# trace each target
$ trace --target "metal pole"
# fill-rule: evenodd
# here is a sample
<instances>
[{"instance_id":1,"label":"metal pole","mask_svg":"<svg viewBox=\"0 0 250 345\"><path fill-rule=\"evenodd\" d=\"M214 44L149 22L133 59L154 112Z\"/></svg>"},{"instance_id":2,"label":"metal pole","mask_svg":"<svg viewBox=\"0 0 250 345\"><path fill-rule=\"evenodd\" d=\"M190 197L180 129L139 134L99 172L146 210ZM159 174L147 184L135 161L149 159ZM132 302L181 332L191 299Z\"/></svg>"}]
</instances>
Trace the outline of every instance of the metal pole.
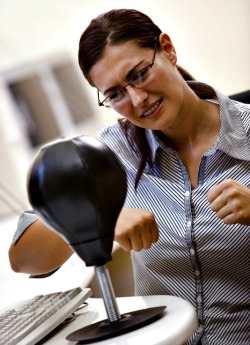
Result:
<instances>
[{"instance_id":1,"label":"metal pole","mask_svg":"<svg viewBox=\"0 0 250 345\"><path fill-rule=\"evenodd\" d=\"M113 287L107 267L104 265L102 266L95 266L95 271L98 283L103 299L106 310L107 315L109 322L117 321L117 320L121 319L121 316L119 312L118 307L114 293Z\"/></svg>"}]
</instances>

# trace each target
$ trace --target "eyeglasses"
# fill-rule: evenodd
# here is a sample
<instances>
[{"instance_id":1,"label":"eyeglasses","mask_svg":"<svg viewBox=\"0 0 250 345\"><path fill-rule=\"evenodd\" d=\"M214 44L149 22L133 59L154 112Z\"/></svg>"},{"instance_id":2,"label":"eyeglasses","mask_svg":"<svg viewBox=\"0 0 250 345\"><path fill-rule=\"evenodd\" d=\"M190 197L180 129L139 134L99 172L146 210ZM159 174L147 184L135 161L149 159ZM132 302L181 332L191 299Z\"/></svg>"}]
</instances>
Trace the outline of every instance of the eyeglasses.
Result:
<instances>
[{"instance_id":1,"label":"eyeglasses","mask_svg":"<svg viewBox=\"0 0 250 345\"><path fill-rule=\"evenodd\" d=\"M128 85L130 85L138 88L143 87L150 74L150 72L154 64L158 39L155 42L154 52L152 62L134 75L132 77L129 81L124 87L117 90L110 95L106 97L103 101L100 101L100 93L98 89L97 88L98 102L99 106L104 106L108 108L114 108L120 105L123 100L125 99L127 90L126 89Z\"/></svg>"}]
</instances>

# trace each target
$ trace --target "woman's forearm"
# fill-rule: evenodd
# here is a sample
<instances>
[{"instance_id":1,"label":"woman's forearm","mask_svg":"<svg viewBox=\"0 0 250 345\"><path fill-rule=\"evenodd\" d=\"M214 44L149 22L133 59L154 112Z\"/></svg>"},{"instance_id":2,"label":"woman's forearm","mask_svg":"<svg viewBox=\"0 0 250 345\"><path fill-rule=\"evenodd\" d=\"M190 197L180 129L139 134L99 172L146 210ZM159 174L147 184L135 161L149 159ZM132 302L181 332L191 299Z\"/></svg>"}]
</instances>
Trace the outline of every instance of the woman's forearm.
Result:
<instances>
[{"instance_id":1,"label":"woman's forearm","mask_svg":"<svg viewBox=\"0 0 250 345\"><path fill-rule=\"evenodd\" d=\"M26 273L36 275L44 274L53 271L59 267L72 255L73 251L65 241L58 235L46 227L41 221L37 220L29 226L16 243L11 245L9 251L9 258L11 267L13 271Z\"/></svg>"}]
</instances>

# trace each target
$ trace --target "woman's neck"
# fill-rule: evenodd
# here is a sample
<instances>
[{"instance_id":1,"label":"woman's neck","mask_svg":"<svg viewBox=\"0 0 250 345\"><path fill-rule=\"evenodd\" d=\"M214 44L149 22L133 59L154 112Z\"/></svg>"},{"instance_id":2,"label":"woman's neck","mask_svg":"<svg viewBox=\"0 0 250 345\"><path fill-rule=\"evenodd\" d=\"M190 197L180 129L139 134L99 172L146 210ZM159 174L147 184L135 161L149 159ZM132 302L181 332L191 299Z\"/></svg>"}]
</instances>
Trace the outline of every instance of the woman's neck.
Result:
<instances>
[{"instance_id":1,"label":"woman's neck","mask_svg":"<svg viewBox=\"0 0 250 345\"><path fill-rule=\"evenodd\" d=\"M161 131L161 139L170 147L174 149L178 152L181 152L187 150L189 151L194 149L203 147L202 151L207 151L215 142L219 134L220 128L220 108L218 104L199 99L187 85L189 90L184 91L189 94L185 96L185 100L177 120L171 128Z\"/></svg>"}]
</instances>

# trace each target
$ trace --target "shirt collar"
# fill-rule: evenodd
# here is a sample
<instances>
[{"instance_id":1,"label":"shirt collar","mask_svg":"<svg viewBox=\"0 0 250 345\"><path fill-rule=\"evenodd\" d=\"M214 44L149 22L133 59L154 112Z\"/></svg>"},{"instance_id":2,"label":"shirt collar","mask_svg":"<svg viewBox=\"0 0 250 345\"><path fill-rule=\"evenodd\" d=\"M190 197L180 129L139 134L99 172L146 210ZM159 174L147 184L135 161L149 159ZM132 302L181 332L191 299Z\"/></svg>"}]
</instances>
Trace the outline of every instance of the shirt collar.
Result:
<instances>
[{"instance_id":1,"label":"shirt collar","mask_svg":"<svg viewBox=\"0 0 250 345\"><path fill-rule=\"evenodd\" d=\"M226 96L206 84L195 81L188 81L187 83L198 96L203 99L209 99L213 98L218 100L220 107L221 125L219 137L214 146L209 150L207 154L212 154L218 149L235 158L246 160L250 160L250 148L246 133L242 121L239 110L236 106L233 101ZM146 129L146 136L151 150L152 160L154 163L157 150L162 144L153 130Z\"/></svg>"},{"instance_id":2,"label":"shirt collar","mask_svg":"<svg viewBox=\"0 0 250 345\"><path fill-rule=\"evenodd\" d=\"M219 149L224 152L233 157L244 160L250 160L250 152L249 139L248 141L246 130L243 123L240 111L234 102L226 96L221 93L216 91L217 98L220 105L221 125L219 137L215 145L214 144L214 149Z\"/></svg>"}]
</instances>

